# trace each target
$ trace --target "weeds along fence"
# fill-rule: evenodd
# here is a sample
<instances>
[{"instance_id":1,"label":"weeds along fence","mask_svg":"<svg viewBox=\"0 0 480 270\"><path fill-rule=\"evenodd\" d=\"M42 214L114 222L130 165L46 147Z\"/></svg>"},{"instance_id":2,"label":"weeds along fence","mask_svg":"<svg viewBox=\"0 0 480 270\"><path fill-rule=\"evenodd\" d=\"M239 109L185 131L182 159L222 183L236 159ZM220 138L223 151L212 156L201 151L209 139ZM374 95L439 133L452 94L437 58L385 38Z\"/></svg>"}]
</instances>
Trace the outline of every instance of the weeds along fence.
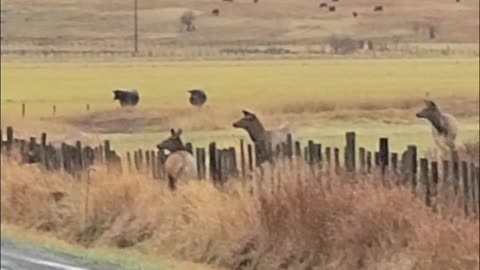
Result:
<instances>
[{"instance_id":1,"label":"weeds along fence","mask_svg":"<svg viewBox=\"0 0 480 270\"><path fill-rule=\"evenodd\" d=\"M268 165L260 164L259 152L255 145L246 143L242 139L237 147L218 148L215 142L210 143L208 148L196 148L190 143L185 144L188 152L195 156L197 168L197 179L202 180L209 180L218 186L237 179L261 181L274 175L289 172L298 172L305 169L318 180L333 176L339 176L350 179L380 179L382 185L399 185L411 187L413 193L423 198L427 206L431 206L433 201L443 194L439 192L440 188L461 201L465 214L478 216L480 208L480 173L479 164L468 160L461 160L457 152L452 153L450 157L438 161L418 156L416 145L410 145L401 153L390 152L388 138L380 138L378 150L370 151L362 147L357 147L355 132L347 132L345 136L346 142L344 149L328 147L310 140L303 146L289 135L284 143L274 148L268 146L269 160ZM8 158L16 158L22 163L37 163L47 171L63 171L80 178L93 166L106 166L109 173L121 175L130 173L143 174L153 179L163 180L167 178L162 165L168 157L160 150L141 149L131 152L127 152L123 159L112 149L108 140L97 146L83 146L79 140L73 146L66 143L56 144L47 143L47 133L42 133L39 142L34 136L28 140L15 138L13 127L7 127L5 140L1 131L1 153Z\"/></svg>"}]
</instances>

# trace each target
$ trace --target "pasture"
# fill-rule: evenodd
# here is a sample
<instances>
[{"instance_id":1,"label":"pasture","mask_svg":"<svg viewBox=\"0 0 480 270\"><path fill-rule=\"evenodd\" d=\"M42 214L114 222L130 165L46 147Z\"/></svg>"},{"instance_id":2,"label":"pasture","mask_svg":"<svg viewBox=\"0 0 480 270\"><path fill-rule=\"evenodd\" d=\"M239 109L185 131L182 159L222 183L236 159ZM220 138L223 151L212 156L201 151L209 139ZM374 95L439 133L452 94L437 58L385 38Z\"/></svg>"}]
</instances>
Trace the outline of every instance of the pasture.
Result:
<instances>
[{"instance_id":1,"label":"pasture","mask_svg":"<svg viewBox=\"0 0 480 270\"><path fill-rule=\"evenodd\" d=\"M474 140L478 130L478 60L472 59L379 59L343 60L290 61L246 61L101 63L6 63L2 65L2 125L14 125L17 129L39 133L48 129L53 134L77 129L96 136L99 140L109 138L118 149L125 150L141 147L150 147L165 137L169 128L183 128L185 138L196 144L205 145L213 140L230 144L247 134L232 128L231 124L240 117L242 108L255 111L267 126L272 127L288 122L296 131L300 140L311 138L333 145L339 145L343 142L341 136L348 130L356 130L361 143L369 147L375 146L377 136L387 136L392 138L391 144L399 149L412 142L426 148L433 146L430 128L426 122L416 119L413 115L423 106L422 101L427 92L441 107L457 116L461 123L460 140ZM113 98L112 91L117 88L137 88L141 96L140 104L134 109L121 110ZM202 108L192 108L188 102L187 90L199 87L208 92L208 104ZM20 119L22 101L26 104L26 119ZM52 105L56 106L56 116L52 116ZM90 111L86 113L86 104L90 105Z\"/></svg>"},{"instance_id":2,"label":"pasture","mask_svg":"<svg viewBox=\"0 0 480 270\"><path fill-rule=\"evenodd\" d=\"M127 1L67 0L14 0L1 3L1 121L2 135L1 206L2 236L36 239L83 256L111 260L127 269L214 269L256 270L261 269L414 269L423 270L478 269L479 257L478 202L479 194L478 141L480 122L479 4L478 0L321 0L139 0ZM436 151L430 122L415 115L425 107L424 98L434 100L442 112L451 113L458 121L459 158ZM251 114L246 125L256 132L253 143L245 131L231 125L243 116L242 109L255 113L267 130L287 125L294 136L276 152L273 166L253 166L257 160L273 157L268 149L275 132L265 131ZM178 177L192 166L170 158L191 141L194 157L183 151L187 161L195 160L198 180ZM141 99L135 107L121 107L112 91L137 89ZM455 135L432 104L430 118L440 134ZM190 89L201 89L207 93L207 103L200 107L190 105ZM183 130L181 143L177 136L168 148L172 156L155 146L170 136L170 129ZM173 193L168 185L174 180L177 188Z\"/></svg>"}]
</instances>

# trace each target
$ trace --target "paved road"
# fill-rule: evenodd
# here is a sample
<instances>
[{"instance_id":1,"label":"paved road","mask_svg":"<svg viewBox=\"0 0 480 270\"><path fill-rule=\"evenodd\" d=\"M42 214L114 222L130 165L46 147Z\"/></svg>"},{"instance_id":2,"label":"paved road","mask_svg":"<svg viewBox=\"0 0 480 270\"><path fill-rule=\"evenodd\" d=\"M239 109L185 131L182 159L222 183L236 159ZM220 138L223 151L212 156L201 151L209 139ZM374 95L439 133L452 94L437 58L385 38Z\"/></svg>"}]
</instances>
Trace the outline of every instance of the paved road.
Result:
<instances>
[{"instance_id":1,"label":"paved road","mask_svg":"<svg viewBox=\"0 0 480 270\"><path fill-rule=\"evenodd\" d=\"M8 240L2 237L1 242L1 270L121 270L119 266L103 264L88 261L79 257L47 251L43 249L22 245L15 244Z\"/></svg>"}]
</instances>

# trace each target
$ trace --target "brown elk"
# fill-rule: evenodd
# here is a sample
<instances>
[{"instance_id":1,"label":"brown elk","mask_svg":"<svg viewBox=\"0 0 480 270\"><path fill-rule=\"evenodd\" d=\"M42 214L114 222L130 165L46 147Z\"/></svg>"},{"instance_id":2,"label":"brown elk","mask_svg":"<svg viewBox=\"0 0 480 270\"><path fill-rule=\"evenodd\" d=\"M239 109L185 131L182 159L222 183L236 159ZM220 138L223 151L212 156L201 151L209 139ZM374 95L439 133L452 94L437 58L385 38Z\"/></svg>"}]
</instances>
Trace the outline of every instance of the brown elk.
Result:
<instances>
[{"instance_id":1,"label":"brown elk","mask_svg":"<svg viewBox=\"0 0 480 270\"><path fill-rule=\"evenodd\" d=\"M182 129L177 130L171 129L170 137L161 142L157 147L160 151L168 152L167 157L163 166L167 176L170 189L175 190L177 186L177 181L186 181L194 179L197 171L195 158L193 156L190 152L188 152L180 137L182 133Z\"/></svg>"}]
</instances>

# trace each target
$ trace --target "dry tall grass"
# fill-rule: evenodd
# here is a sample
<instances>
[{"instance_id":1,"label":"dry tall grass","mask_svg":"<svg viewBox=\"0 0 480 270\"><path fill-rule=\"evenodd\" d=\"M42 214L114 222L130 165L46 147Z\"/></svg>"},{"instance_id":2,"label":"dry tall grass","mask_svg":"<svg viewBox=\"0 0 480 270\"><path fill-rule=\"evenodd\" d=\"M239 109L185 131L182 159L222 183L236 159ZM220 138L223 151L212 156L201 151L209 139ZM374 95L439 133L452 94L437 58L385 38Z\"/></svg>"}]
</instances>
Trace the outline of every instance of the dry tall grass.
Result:
<instances>
[{"instance_id":1,"label":"dry tall grass","mask_svg":"<svg viewBox=\"0 0 480 270\"><path fill-rule=\"evenodd\" d=\"M300 171L284 170L275 178L261 182L242 180L232 181L222 188L217 188L207 181L194 181L173 193L168 191L166 183L153 181L137 175L110 177L101 167L92 172L88 187L88 207L86 208L87 182L75 180L66 175L42 172L35 166L20 166L2 157L1 194L1 221L53 233L66 240L85 245L107 245L140 250L148 254L159 253L197 262L202 262L234 269L447 269L479 269L479 221L458 215L457 209L443 210L443 215L435 214L405 188L380 186L368 181L355 182L344 179L318 179L311 174Z\"/></svg>"}]
</instances>

